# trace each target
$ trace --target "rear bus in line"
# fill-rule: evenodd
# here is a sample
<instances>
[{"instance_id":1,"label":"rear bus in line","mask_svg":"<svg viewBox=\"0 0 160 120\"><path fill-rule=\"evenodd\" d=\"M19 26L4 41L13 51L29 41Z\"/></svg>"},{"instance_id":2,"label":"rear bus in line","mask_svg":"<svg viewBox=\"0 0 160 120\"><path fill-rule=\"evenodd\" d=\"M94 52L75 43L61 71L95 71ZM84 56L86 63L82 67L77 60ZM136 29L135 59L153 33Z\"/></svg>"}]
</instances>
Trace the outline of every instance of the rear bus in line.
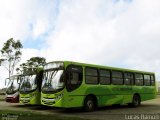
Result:
<instances>
[{"instance_id":1,"label":"rear bus in line","mask_svg":"<svg viewBox=\"0 0 160 120\"><path fill-rule=\"evenodd\" d=\"M136 107L140 105L142 101L150 100L155 98L156 94L155 77L154 73L150 72L146 72L119 68L105 66L88 64L69 61L56 61L54 62L47 63L44 67L43 79L41 91L41 104L43 105L57 107L67 108L82 107L86 111L92 111L96 108L102 106L117 104L128 104L129 106Z\"/></svg>"},{"instance_id":2,"label":"rear bus in line","mask_svg":"<svg viewBox=\"0 0 160 120\"><path fill-rule=\"evenodd\" d=\"M7 84L6 87L6 99L5 97L6 102L14 103L18 103L19 101L19 91L20 83L22 82L21 77L21 75L15 75L11 76L11 77L6 79L5 82Z\"/></svg>"},{"instance_id":3,"label":"rear bus in line","mask_svg":"<svg viewBox=\"0 0 160 120\"><path fill-rule=\"evenodd\" d=\"M40 98L41 100L41 85L42 81L43 69L41 68L27 68L27 70L23 72L22 78L23 80L22 84L20 86L20 103L34 105L39 105L41 104L40 100L41 102Z\"/></svg>"}]
</instances>

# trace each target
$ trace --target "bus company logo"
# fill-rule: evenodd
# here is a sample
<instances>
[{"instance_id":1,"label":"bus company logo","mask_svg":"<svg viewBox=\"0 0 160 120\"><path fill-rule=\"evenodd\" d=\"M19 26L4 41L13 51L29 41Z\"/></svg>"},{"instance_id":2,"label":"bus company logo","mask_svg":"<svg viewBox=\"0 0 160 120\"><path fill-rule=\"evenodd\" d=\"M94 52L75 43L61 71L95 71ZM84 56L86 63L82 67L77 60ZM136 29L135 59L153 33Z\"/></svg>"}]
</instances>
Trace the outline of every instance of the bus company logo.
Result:
<instances>
[{"instance_id":1,"label":"bus company logo","mask_svg":"<svg viewBox=\"0 0 160 120\"><path fill-rule=\"evenodd\" d=\"M160 120L160 114L125 114L125 120Z\"/></svg>"},{"instance_id":2,"label":"bus company logo","mask_svg":"<svg viewBox=\"0 0 160 120\"><path fill-rule=\"evenodd\" d=\"M2 120L18 120L18 115L12 114L2 114Z\"/></svg>"}]
</instances>

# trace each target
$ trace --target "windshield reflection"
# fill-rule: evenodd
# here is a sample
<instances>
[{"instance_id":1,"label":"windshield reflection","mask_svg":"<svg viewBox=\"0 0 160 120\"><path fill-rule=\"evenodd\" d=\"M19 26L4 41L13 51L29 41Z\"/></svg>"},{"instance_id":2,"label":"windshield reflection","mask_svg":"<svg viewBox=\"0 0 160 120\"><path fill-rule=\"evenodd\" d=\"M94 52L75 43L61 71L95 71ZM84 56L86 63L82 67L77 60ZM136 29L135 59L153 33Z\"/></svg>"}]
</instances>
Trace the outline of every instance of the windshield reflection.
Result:
<instances>
[{"instance_id":1,"label":"windshield reflection","mask_svg":"<svg viewBox=\"0 0 160 120\"><path fill-rule=\"evenodd\" d=\"M43 79L42 88L42 92L58 92L58 91L63 89L64 87L64 81L63 72L65 71L61 70L51 70L53 71L48 71L44 72Z\"/></svg>"},{"instance_id":2,"label":"windshield reflection","mask_svg":"<svg viewBox=\"0 0 160 120\"><path fill-rule=\"evenodd\" d=\"M27 75L22 77L23 80L21 85L20 88L20 92L28 92L36 89L37 87L36 79L36 75L35 74L33 75Z\"/></svg>"},{"instance_id":3,"label":"windshield reflection","mask_svg":"<svg viewBox=\"0 0 160 120\"><path fill-rule=\"evenodd\" d=\"M18 81L19 77L11 77L7 86L6 93L9 94L13 94L17 92L19 88L19 84Z\"/></svg>"}]
</instances>

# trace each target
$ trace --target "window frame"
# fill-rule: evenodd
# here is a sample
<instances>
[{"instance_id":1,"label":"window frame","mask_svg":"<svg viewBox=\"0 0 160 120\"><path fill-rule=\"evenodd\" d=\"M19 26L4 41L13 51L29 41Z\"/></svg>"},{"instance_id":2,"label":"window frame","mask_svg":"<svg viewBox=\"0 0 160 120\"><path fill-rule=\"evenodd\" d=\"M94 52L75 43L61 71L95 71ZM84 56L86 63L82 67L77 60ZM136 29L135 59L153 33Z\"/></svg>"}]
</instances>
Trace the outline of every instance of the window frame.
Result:
<instances>
[{"instance_id":1,"label":"window frame","mask_svg":"<svg viewBox=\"0 0 160 120\"><path fill-rule=\"evenodd\" d=\"M111 84L114 85L124 85L124 78L123 71L117 70L111 70ZM122 80L122 84L117 84L113 83L113 77L113 72L121 72L122 74L122 79L121 77ZM115 78L121 78L119 77L114 77Z\"/></svg>"},{"instance_id":2,"label":"window frame","mask_svg":"<svg viewBox=\"0 0 160 120\"><path fill-rule=\"evenodd\" d=\"M135 77L134 81L134 85L139 86L144 86L144 73L134 73L134 77ZM136 84L136 80L139 80L137 79L136 78L136 74L141 74L143 79L142 80L143 85L142 83L142 85L138 85Z\"/></svg>"},{"instance_id":3,"label":"window frame","mask_svg":"<svg viewBox=\"0 0 160 120\"><path fill-rule=\"evenodd\" d=\"M134 85L135 77L134 79L134 73L132 72L125 71L123 72L124 80L124 85ZM133 75L133 79L130 78L130 83L128 84L125 83L126 80L125 73L130 74L132 74Z\"/></svg>"},{"instance_id":4,"label":"window frame","mask_svg":"<svg viewBox=\"0 0 160 120\"><path fill-rule=\"evenodd\" d=\"M151 79L151 75L149 74L143 74L143 76L144 80L144 86L150 86L151 86ZM147 75L149 76L149 83L150 83L149 85L146 84L145 80L148 80L148 79L144 79L146 78L144 76Z\"/></svg>"},{"instance_id":5,"label":"window frame","mask_svg":"<svg viewBox=\"0 0 160 120\"><path fill-rule=\"evenodd\" d=\"M150 74L150 84L151 86L155 86L155 82L156 82L155 79L155 75L154 74ZM154 84L152 84L152 81L153 81L154 81ZM153 80L152 79L152 75L153 76Z\"/></svg>"},{"instance_id":6,"label":"window frame","mask_svg":"<svg viewBox=\"0 0 160 120\"><path fill-rule=\"evenodd\" d=\"M90 67L86 66L85 69L85 73L84 71L85 75L85 84L96 85L100 84L99 83L99 72L98 68L94 67ZM86 77L88 76L95 77L97 77L97 83L87 83ZM95 69L97 72L97 76L87 75L86 73L87 69Z\"/></svg>"},{"instance_id":7,"label":"window frame","mask_svg":"<svg viewBox=\"0 0 160 120\"><path fill-rule=\"evenodd\" d=\"M111 83L111 70L107 69L101 68L99 70L99 84L102 85L110 85ZM109 78L109 83L107 84L103 84L101 83L101 79L100 78L102 77ZM109 77L101 76L101 71L100 73L101 70L108 71L110 75Z\"/></svg>"},{"instance_id":8,"label":"window frame","mask_svg":"<svg viewBox=\"0 0 160 120\"><path fill-rule=\"evenodd\" d=\"M66 76L71 73L77 73L78 74L79 73L79 74L82 74L82 76L81 76L82 78L81 78L80 83L74 86L73 84L73 87L71 87L72 86L72 84L69 84L67 83L67 80L69 80L69 79L67 79L68 77L66 77L67 80L65 80L66 82L65 82L65 85L68 92L71 92L79 88L82 84L83 83L83 67L81 65L74 65L74 64L71 64L67 66L66 71L65 71ZM71 68L75 67L75 68L77 67L79 70L78 71L72 70ZM70 67L70 69L69 68ZM71 69L71 70L70 70Z\"/></svg>"}]
</instances>

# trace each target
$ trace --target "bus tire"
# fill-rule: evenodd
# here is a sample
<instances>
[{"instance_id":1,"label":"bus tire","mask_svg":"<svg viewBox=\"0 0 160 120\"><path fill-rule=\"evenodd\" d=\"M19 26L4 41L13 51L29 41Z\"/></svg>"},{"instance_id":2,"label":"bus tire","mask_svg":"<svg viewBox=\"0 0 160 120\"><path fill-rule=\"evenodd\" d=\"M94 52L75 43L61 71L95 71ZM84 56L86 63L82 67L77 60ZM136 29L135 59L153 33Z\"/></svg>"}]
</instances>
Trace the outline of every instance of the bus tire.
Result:
<instances>
[{"instance_id":1,"label":"bus tire","mask_svg":"<svg viewBox=\"0 0 160 120\"><path fill-rule=\"evenodd\" d=\"M95 110L96 105L93 97L91 96L87 96L84 102L84 110L87 112L91 112Z\"/></svg>"},{"instance_id":2,"label":"bus tire","mask_svg":"<svg viewBox=\"0 0 160 120\"><path fill-rule=\"evenodd\" d=\"M136 94L133 96L132 103L127 104L131 107L136 107L140 106L141 102L140 96L137 94Z\"/></svg>"}]
</instances>

